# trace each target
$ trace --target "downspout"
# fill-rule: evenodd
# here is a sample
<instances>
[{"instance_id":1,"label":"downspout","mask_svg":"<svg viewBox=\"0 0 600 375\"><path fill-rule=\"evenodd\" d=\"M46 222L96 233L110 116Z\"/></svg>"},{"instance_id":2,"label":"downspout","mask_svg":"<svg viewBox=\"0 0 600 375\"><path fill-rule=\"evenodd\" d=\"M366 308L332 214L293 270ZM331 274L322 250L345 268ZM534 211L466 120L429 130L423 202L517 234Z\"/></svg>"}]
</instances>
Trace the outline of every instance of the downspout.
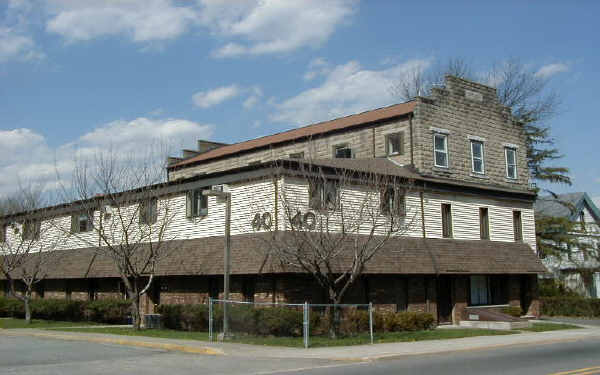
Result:
<instances>
[{"instance_id":1,"label":"downspout","mask_svg":"<svg viewBox=\"0 0 600 375\"><path fill-rule=\"evenodd\" d=\"M278 202L279 204L278 195L278 181L276 177L274 180L274 193L275 195L274 200L274 204L275 224L275 230L277 231L279 230L278 223Z\"/></svg>"},{"instance_id":2,"label":"downspout","mask_svg":"<svg viewBox=\"0 0 600 375\"><path fill-rule=\"evenodd\" d=\"M422 237L425 238L426 238L425 218L424 209L424 191L425 183L423 183L423 189L420 193L421 214L422 226Z\"/></svg>"},{"instance_id":3,"label":"downspout","mask_svg":"<svg viewBox=\"0 0 600 375\"><path fill-rule=\"evenodd\" d=\"M410 162L413 167L414 165L414 148L413 129L413 124L412 119L413 115L411 112L409 115L409 123L410 143Z\"/></svg>"},{"instance_id":4,"label":"downspout","mask_svg":"<svg viewBox=\"0 0 600 375\"><path fill-rule=\"evenodd\" d=\"M376 156L376 152L375 150L376 146L375 135L375 125L373 125L372 130L372 157L375 158Z\"/></svg>"}]
</instances>

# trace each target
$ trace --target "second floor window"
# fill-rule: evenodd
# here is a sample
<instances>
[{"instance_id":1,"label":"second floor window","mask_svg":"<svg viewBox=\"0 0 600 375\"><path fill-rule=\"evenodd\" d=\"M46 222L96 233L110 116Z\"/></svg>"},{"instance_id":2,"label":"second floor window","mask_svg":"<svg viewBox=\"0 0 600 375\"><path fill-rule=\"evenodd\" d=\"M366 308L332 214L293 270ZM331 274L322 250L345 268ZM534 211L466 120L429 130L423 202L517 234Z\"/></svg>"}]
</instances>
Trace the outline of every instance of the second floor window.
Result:
<instances>
[{"instance_id":1,"label":"second floor window","mask_svg":"<svg viewBox=\"0 0 600 375\"><path fill-rule=\"evenodd\" d=\"M188 218L193 217L197 217L204 216L208 215L208 197L202 194L202 189L196 189L194 190L188 191L187 195L186 210L186 215Z\"/></svg>"},{"instance_id":2,"label":"second floor window","mask_svg":"<svg viewBox=\"0 0 600 375\"><path fill-rule=\"evenodd\" d=\"M299 152L297 153L293 153L289 154L289 158L292 159L304 159L304 152Z\"/></svg>"},{"instance_id":3,"label":"second floor window","mask_svg":"<svg viewBox=\"0 0 600 375\"><path fill-rule=\"evenodd\" d=\"M391 134L386 135L386 154L389 156L397 155L401 155L404 153L403 146L403 132Z\"/></svg>"},{"instance_id":4,"label":"second floor window","mask_svg":"<svg viewBox=\"0 0 600 375\"><path fill-rule=\"evenodd\" d=\"M488 212L489 212L487 207L482 207L479 209L480 219L480 238L483 240L489 240L490 238L489 227L489 219Z\"/></svg>"},{"instance_id":5,"label":"second floor window","mask_svg":"<svg viewBox=\"0 0 600 375\"><path fill-rule=\"evenodd\" d=\"M140 203L139 208L139 223L148 225L153 224L157 222L157 198L153 198L144 201Z\"/></svg>"},{"instance_id":6,"label":"second floor window","mask_svg":"<svg viewBox=\"0 0 600 375\"><path fill-rule=\"evenodd\" d=\"M434 134L434 166L439 167L448 168L448 155L447 134Z\"/></svg>"},{"instance_id":7,"label":"second floor window","mask_svg":"<svg viewBox=\"0 0 600 375\"><path fill-rule=\"evenodd\" d=\"M515 242L519 242L523 240L522 227L522 222L521 211L513 211L513 218L514 238Z\"/></svg>"},{"instance_id":8,"label":"second floor window","mask_svg":"<svg viewBox=\"0 0 600 375\"><path fill-rule=\"evenodd\" d=\"M381 214L388 216L405 216L405 194L403 190L391 188L388 188L381 192L380 199L380 208Z\"/></svg>"},{"instance_id":9,"label":"second floor window","mask_svg":"<svg viewBox=\"0 0 600 375\"><path fill-rule=\"evenodd\" d=\"M81 233L91 231L93 228L93 214L88 213L87 212L76 214L71 216L71 233Z\"/></svg>"},{"instance_id":10,"label":"second floor window","mask_svg":"<svg viewBox=\"0 0 600 375\"><path fill-rule=\"evenodd\" d=\"M484 158L484 146L483 142L479 141L471 141L471 146L472 166L472 170L474 173L483 174L485 173Z\"/></svg>"},{"instance_id":11,"label":"second floor window","mask_svg":"<svg viewBox=\"0 0 600 375\"><path fill-rule=\"evenodd\" d=\"M453 234L452 221L452 216L451 205L449 204L442 204L441 206L442 220L442 237L447 238L452 238Z\"/></svg>"},{"instance_id":12,"label":"second floor window","mask_svg":"<svg viewBox=\"0 0 600 375\"><path fill-rule=\"evenodd\" d=\"M339 188L336 181L324 181L314 181L310 183L309 190L309 206L313 209L336 209L339 197Z\"/></svg>"},{"instance_id":13,"label":"second floor window","mask_svg":"<svg viewBox=\"0 0 600 375\"><path fill-rule=\"evenodd\" d=\"M511 179L517 179L517 175L516 154L516 149L508 147L505 148L506 170L506 176Z\"/></svg>"},{"instance_id":14,"label":"second floor window","mask_svg":"<svg viewBox=\"0 0 600 375\"><path fill-rule=\"evenodd\" d=\"M22 225L22 240L40 240L41 225L40 221L36 220L26 220Z\"/></svg>"},{"instance_id":15,"label":"second floor window","mask_svg":"<svg viewBox=\"0 0 600 375\"><path fill-rule=\"evenodd\" d=\"M337 158L352 158L352 151L349 145L345 144L344 145L340 145L334 146L334 157Z\"/></svg>"}]
</instances>

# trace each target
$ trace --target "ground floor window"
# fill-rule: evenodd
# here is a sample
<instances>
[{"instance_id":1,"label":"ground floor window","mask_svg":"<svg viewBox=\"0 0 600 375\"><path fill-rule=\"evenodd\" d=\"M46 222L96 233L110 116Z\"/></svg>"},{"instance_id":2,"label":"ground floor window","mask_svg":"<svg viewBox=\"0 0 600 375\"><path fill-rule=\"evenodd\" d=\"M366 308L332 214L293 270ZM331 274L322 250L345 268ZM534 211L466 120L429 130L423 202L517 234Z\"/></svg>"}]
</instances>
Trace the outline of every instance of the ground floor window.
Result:
<instances>
[{"instance_id":1,"label":"ground floor window","mask_svg":"<svg viewBox=\"0 0 600 375\"><path fill-rule=\"evenodd\" d=\"M496 276L480 275L474 275L470 277L470 299L469 303L471 306L486 305L493 305L508 304L508 296L507 289L508 281L507 277L500 275Z\"/></svg>"}]
</instances>

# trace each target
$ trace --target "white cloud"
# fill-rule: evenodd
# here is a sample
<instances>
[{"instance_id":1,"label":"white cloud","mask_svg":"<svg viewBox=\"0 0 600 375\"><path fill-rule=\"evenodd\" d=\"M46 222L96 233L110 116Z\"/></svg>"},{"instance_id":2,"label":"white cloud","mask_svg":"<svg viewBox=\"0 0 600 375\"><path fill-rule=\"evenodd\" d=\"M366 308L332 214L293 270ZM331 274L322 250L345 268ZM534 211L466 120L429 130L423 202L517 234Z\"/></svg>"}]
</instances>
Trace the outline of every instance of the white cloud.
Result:
<instances>
[{"instance_id":1,"label":"white cloud","mask_svg":"<svg viewBox=\"0 0 600 375\"><path fill-rule=\"evenodd\" d=\"M44 58L44 54L39 51L31 37L22 33L18 32L13 29L5 27L0 27L0 62L5 62L11 60L30 61Z\"/></svg>"},{"instance_id":2,"label":"white cloud","mask_svg":"<svg viewBox=\"0 0 600 375\"><path fill-rule=\"evenodd\" d=\"M208 108L219 104L225 101L233 98L241 94L241 90L238 86L234 84L235 85L225 86L219 87L211 90L198 92L193 95L192 99L195 105L201 108Z\"/></svg>"},{"instance_id":3,"label":"white cloud","mask_svg":"<svg viewBox=\"0 0 600 375\"><path fill-rule=\"evenodd\" d=\"M213 135L213 125L205 125L182 119L150 119L142 117L129 121L120 120L105 124L83 135L74 141L53 148L48 145L43 135L29 129L0 130L0 173L3 177L0 181L0 195L14 191L18 186L18 181L29 183L41 183L51 187L56 181L57 170L63 182L68 183L75 166L75 156L86 159L110 148L118 151L119 155L132 156L153 157L152 162L158 165L163 164L165 153L174 153L183 147L193 147L196 139L208 139ZM159 150L153 149L160 146Z\"/></svg>"},{"instance_id":4,"label":"white cloud","mask_svg":"<svg viewBox=\"0 0 600 375\"><path fill-rule=\"evenodd\" d=\"M202 7L200 22L221 37L239 39L234 42L230 42L212 53L216 57L233 57L243 55L256 55L288 52L306 46L316 47L328 40L338 26L344 22L355 11L357 0L334 0L325 2L320 0L288 1L272 0L258 0L233 3L227 0L200 0Z\"/></svg>"},{"instance_id":5,"label":"white cloud","mask_svg":"<svg viewBox=\"0 0 600 375\"><path fill-rule=\"evenodd\" d=\"M248 97L243 103L243 107L246 109L250 109L254 107L259 101L262 98L263 94L261 87L255 86L250 90L251 94Z\"/></svg>"},{"instance_id":6,"label":"white cloud","mask_svg":"<svg viewBox=\"0 0 600 375\"><path fill-rule=\"evenodd\" d=\"M319 57L314 59L309 63L307 72L304 74L303 78L305 81L309 81L319 76L325 76L331 72L331 68L329 63L323 58Z\"/></svg>"},{"instance_id":7,"label":"white cloud","mask_svg":"<svg viewBox=\"0 0 600 375\"><path fill-rule=\"evenodd\" d=\"M561 63L552 63L554 64L550 64L542 66L535 74L535 76L543 78L548 78L552 76L563 72L567 72L569 70L569 66L567 64Z\"/></svg>"},{"instance_id":8,"label":"white cloud","mask_svg":"<svg viewBox=\"0 0 600 375\"><path fill-rule=\"evenodd\" d=\"M324 81L320 86L304 91L299 94L280 103L274 103L276 111L270 120L280 122L287 122L299 125L325 120L384 106L399 102L398 98L391 92L390 88L404 79L410 71L428 66L429 62L422 60L411 60L380 70L372 70L364 69L357 61L351 61L345 64L336 66L326 75Z\"/></svg>"},{"instance_id":9,"label":"white cloud","mask_svg":"<svg viewBox=\"0 0 600 375\"><path fill-rule=\"evenodd\" d=\"M196 10L189 6L177 6L173 0L131 0L125 1L103 0L51 0L47 5L47 10L49 17L46 26L47 31L61 35L70 42L91 40L95 38L123 34L127 35L135 42L163 41L176 38L187 32L196 21L198 16Z\"/></svg>"}]
</instances>

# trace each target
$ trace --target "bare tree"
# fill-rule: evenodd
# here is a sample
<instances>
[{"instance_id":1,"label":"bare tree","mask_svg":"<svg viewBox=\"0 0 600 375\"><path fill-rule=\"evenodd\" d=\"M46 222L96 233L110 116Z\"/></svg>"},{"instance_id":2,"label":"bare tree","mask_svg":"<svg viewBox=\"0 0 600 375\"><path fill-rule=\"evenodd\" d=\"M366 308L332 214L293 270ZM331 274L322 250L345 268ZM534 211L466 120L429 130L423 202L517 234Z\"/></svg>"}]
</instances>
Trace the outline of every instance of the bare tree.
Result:
<instances>
[{"instance_id":1,"label":"bare tree","mask_svg":"<svg viewBox=\"0 0 600 375\"><path fill-rule=\"evenodd\" d=\"M494 64L487 73L476 74L468 62L461 58L453 58L444 63L437 62L429 69L418 67L402 81L394 84L391 88L392 92L402 100L411 100L418 96L427 96L431 94L431 88L437 85L443 85L445 75L451 75L496 87L498 99L500 103L511 108L514 118L523 124L527 140L527 156L530 175L534 180L552 183L562 183L570 185L569 169L565 167L546 165L563 157L555 146L555 142L551 135L551 127L546 123L557 114L560 106L560 96L549 88L550 78L539 74L515 58L511 58L503 62Z\"/></svg>"},{"instance_id":2,"label":"bare tree","mask_svg":"<svg viewBox=\"0 0 600 375\"><path fill-rule=\"evenodd\" d=\"M50 269L60 260L62 253L56 249L64 242L64 237L53 233L51 219L47 219L38 211L43 206L41 189L31 186L25 188L21 187L19 192L5 198L0 204L0 271L8 283L11 295L23 302L25 313L25 320L28 325L31 321L31 300L35 289L46 277Z\"/></svg>"},{"instance_id":3,"label":"bare tree","mask_svg":"<svg viewBox=\"0 0 600 375\"><path fill-rule=\"evenodd\" d=\"M110 260L114 265L126 290L126 298L130 301L134 328L139 329L141 324L140 311L141 296L148 292L151 286L159 263L170 255L175 249L176 232L171 230L176 212L175 197L164 193L164 166L154 163L158 160L155 156L123 155L111 150L96 154L92 162L78 161L74 172L72 185L65 191L73 202L70 227L61 226L63 232L67 232L82 243L93 250L95 255Z\"/></svg>"},{"instance_id":4,"label":"bare tree","mask_svg":"<svg viewBox=\"0 0 600 375\"><path fill-rule=\"evenodd\" d=\"M349 170L336 169L328 171L311 163L300 162L293 178L288 178L277 194L284 220L280 228L268 223L261 228L269 231L266 242L271 255L285 267L289 267L309 273L323 289L332 305L341 303L347 291L362 274L368 264L383 248L390 239L407 233L413 224L415 212L406 209L406 197L413 183L405 178L384 176L369 172L361 173ZM338 331L339 319L337 309L330 309L330 336L335 337ZM259 230L266 220L258 215L252 225ZM308 189L308 201L305 193Z\"/></svg>"}]
</instances>

